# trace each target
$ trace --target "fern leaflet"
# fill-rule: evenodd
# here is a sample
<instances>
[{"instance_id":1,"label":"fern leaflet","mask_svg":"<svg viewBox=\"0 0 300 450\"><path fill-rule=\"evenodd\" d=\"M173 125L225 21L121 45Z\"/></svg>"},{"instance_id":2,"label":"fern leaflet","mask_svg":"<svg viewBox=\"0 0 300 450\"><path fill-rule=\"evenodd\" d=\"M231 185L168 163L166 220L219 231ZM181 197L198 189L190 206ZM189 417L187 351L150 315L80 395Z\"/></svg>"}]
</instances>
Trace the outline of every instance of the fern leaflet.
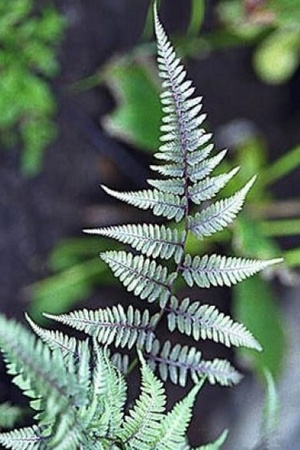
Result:
<instances>
[{"instance_id":1,"label":"fern leaflet","mask_svg":"<svg viewBox=\"0 0 300 450\"><path fill-rule=\"evenodd\" d=\"M188 285L193 286L195 284L203 288L208 288L211 286L231 286L241 281L274 264L281 262L283 259L275 259L263 261L259 260L246 259L235 257L228 257L217 255L205 255L202 257L196 256L193 260L190 255L186 255L183 267L183 276Z\"/></svg>"},{"instance_id":2,"label":"fern leaflet","mask_svg":"<svg viewBox=\"0 0 300 450\"><path fill-rule=\"evenodd\" d=\"M201 305L199 301L191 303L189 298L180 301L173 295L171 299L171 304L168 310L168 325L171 332L177 329L182 333L193 336L196 341L200 339L211 339L216 342L220 342L228 347L233 346L242 346L261 351L262 349L260 345L244 325L233 321L230 317L220 313L214 305Z\"/></svg>"},{"instance_id":3,"label":"fern leaflet","mask_svg":"<svg viewBox=\"0 0 300 450\"><path fill-rule=\"evenodd\" d=\"M57 316L46 314L46 317L50 318L84 332L96 339L99 343L108 345L114 342L116 347L126 347L131 348L135 344L139 347L151 348L155 336L154 329L158 318L157 314L150 316L149 310L145 310L142 314L138 309L134 309L130 304L126 312L121 304L110 308L94 310L87 310L85 309Z\"/></svg>"},{"instance_id":4,"label":"fern leaflet","mask_svg":"<svg viewBox=\"0 0 300 450\"><path fill-rule=\"evenodd\" d=\"M169 259L174 257L175 261L179 261L183 254L183 244L185 236L185 233L179 233L176 229L174 230L163 225L149 224L134 224L132 225L126 225L95 229L85 230L87 233L100 235L118 240L123 243L128 244L145 255L149 257L155 258L159 257L163 259Z\"/></svg>"}]
</instances>

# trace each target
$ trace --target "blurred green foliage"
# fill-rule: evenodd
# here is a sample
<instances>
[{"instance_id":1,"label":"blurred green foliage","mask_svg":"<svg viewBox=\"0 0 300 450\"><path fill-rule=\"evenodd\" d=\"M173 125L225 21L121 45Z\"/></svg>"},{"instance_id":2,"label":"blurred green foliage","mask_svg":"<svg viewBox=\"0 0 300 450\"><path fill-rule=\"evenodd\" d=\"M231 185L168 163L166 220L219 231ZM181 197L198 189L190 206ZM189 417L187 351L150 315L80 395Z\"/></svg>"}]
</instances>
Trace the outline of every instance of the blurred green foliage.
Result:
<instances>
[{"instance_id":1,"label":"blurred green foliage","mask_svg":"<svg viewBox=\"0 0 300 450\"><path fill-rule=\"evenodd\" d=\"M241 38L250 43L256 43L256 47L253 55L253 64L257 74L264 82L272 84L279 84L287 81L294 73L298 67L300 62L300 2L296 0L224 0L218 5L219 17L224 26L239 38Z\"/></svg>"},{"instance_id":2,"label":"blurred green foliage","mask_svg":"<svg viewBox=\"0 0 300 450\"><path fill-rule=\"evenodd\" d=\"M47 79L57 75L59 67L56 55L57 46L61 40L64 27L64 18L51 6L39 8L33 0L0 0L0 71L1 75L0 92L0 119L1 145L9 147L21 143L24 149L21 164L22 170L25 175L34 175L40 170L43 151L55 135L56 129L52 119L56 108L55 100L49 87Z\"/></svg>"}]
</instances>

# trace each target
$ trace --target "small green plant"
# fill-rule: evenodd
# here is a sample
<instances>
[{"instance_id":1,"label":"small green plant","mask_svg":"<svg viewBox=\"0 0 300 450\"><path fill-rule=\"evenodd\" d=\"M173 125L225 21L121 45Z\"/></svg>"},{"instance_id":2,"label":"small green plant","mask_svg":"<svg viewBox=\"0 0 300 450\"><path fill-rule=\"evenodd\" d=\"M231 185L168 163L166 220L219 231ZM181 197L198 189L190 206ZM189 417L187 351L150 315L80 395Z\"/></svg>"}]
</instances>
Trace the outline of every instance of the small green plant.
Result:
<instances>
[{"instance_id":1,"label":"small green plant","mask_svg":"<svg viewBox=\"0 0 300 450\"><path fill-rule=\"evenodd\" d=\"M55 53L58 44L61 39L64 26L64 20L53 7L36 8L34 0L16 0L12 1L0 0L0 69L1 73L0 96L1 100L0 115L1 144L8 147L21 143L24 149L21 164L23 172L28 175L33 175L40 171L43 151L55 135L55 126L53 122L53 115L55 111L55 101L48 84L47 79L56 75L58 70L58 64Z\"/></svg>"},{"instance_id":2,"label":"small green plant","mask_svg":"<svg viewBox=\"0 0 300 450\"><path fill-rule=\"evenodd\" d=\"M82 332L88 336L86 340L80 340L62 333L43 329L28 319L39 340L19 324L0 317L0 345L10 374L14 376L14 381L32 400L31 407L38 412L35 426L0 434L0 441L5 447L17 450L38 449L74 450L78 449L125 450L188 450L185 433L192 416L192 407L197 393L205 380L227 386L238 383L242 377L229 361L217 358L207 362L198 348L159 340L158 325L165 319L170 333L174 331L190 336L197 343L202 339L209 339L227 346L245 347L260 351L261 345L243 324L235 322L214 306L180 297L177 291L177 283L204 288L233 285L282 260L262 260L216 255L193 256L186 251L191 238L203 239L225 229L240 211L255 178L247 182L244 187L225 199L211 201L237 172L238 168L214 176L210 175L226 155L225 150L211 157L213 146L210 142L212 135L201 128L206 116L199 113L202 107L201 97L192 97L194 89L172 47L155 12L155 27L158 45L159 73L163 80L163 91L161 98L163 107L162 144L155 157L163 163L151 167L163 177L149 180L150 189L134 192L118 192L104 186L106 193L142 209L151 209L156 216L176 221L174 227L164 224L128 224L87 231L114 239L132 247L134 251L112 250L102 253L101 258L130 292L152 304L151 310L118 304L104 309L75 311L69 314L45 316ZM127 350L123 356L117 353L111 357L129 375L140 359L142 379L141 395L129 413L124 414L126 398L125 380L119 371L111 364L106 349L107 345ZM151 369L158 371L161 379L185 386L189 375L195 384L187 396L166 415L163 384L153 373ZM220 448L226 437L226 432L214 443L197 449L216 450ZM134 359L130 361L128 354L133 347L137 350Z\"/></svg>"}]
</instances>

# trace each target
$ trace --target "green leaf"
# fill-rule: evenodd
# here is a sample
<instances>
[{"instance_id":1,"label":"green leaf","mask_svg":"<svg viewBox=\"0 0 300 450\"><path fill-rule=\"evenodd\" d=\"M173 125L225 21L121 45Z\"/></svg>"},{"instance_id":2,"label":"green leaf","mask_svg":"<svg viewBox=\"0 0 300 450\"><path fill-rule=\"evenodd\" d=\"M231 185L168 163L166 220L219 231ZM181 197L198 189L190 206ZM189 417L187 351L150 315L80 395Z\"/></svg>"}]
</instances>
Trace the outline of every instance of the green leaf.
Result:
<instances>
[{"instance_id":1,"label":"green leaf","mask_svg":"<svg viewBox=\"0 0 300 450\"><path fill-rule=\"evenodd\" d=\"M0 404L0 429L2 428L6 428L11 429L20 419L23 415L23 411L20 407L14 406L9 403L4 403Z\"/></svg>"},{"instance_id":2,"label":"green leaf","mask_svg":"<svg viewBox=\"0 0 300 450\"><path fill-rule=\"evenodd\" d=\"M254 66L257 73L264 82L271 84L280 84L286 82L295 72L299 64L299 47L300 31L296 29L289 30L285 29L278 29L272 33L269 37L264 40L257 49L254 55Z\"/></svg>"},{"instance_id":3,"label":"green leaf","mask_svg":"<svg viewBox=\"0 0 300 450\"><path fill-rule=\"evenodd\" d=\"M300 145L288 151L284 155L277 159L274 163L270 164L263 174L261 178L262 178L262 183L267 184L271 184L277 181L296 169L300 166Z\"/></svg>"},{"instance_id":4,"label":"green leaf","mask_svg":"<svg viewBox=\"0 0 300 450\"><path fill-rule=\"evenodd\" d=\"M249 358L253 361L256 370L261 373L266 366L274 376L278 376L281 372L283 363L283 358L285 350L285 340L282 322L280 312L275 302L273 293L268 283L261 278L257 277L248 279L234 287L234 315L237 320L242 322L253 334L262 346L264 351L259 353L244 349L239 351L242 356Z\"/></svg>"},{"instance_id":5,"label":"green leaf","mask_svg":"<svg viewBox=\"0 0 300 450\"><path fill-rule=\"evenodd\" d=\"M149 64L151 64L140 59L136 60L128 57L114 61L104 72L104 80L110 89L116 101L116 108L102 120L102 124L107 131L114 136L144 150L152 152L156 151L159 145L159 127L162 115L159 98L159 89Z\"/></svg>"},{"instance_id":6,"label":"green leaf","mask_svg":"<svg viewBox=\"0 0 300 450\"><path fill-rule=\"evenodd\" d=\"M203 0L191 0L191 4L190 21L187 32L187 35L191 37L196 36L199 32L203 23L204 19L205 11L205 1Z\"/></svg>"}]
</instances>

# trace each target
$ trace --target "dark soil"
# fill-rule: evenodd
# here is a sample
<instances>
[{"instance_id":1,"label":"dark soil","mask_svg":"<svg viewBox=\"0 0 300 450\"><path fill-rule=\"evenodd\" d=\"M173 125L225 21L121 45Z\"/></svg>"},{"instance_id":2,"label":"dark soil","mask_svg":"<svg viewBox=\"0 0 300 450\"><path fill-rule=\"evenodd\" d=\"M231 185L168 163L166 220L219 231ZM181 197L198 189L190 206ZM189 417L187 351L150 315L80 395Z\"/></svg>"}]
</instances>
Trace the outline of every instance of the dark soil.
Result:
<instances>
[{"instance_id":1,"label":"dark soil","mask_svg":"<svg viewBox=\"0 0 300 450\"><path fill-rule=\"evenodd\" d=\"M108 92L102 86L76 95L68 88L75 82L94 73L114 54L129 51L138 41L143 30L148 0L63 0L56 3L69 20L69 26L60 52L61 74L53 83L53 89L57 97L59 111L57 115L59 137L47 151L42 172L35 179L26 179L20 174L19 165L20 149L0 152L0 310L7 315L22 318L28 302L25 288L33 282L48 275L47 256L55 244L63 237L79 236L85 224L87 207L108 202L99 187L109 159L112 165L111 174L119 185L130 187L142 187L148 174L146 158L140 153L106 135L100 127L100 117L113 107L113 102ZM300 142L299 116L300 104L299 72L289 84L278 87L267 86L258 80L251 67L251 48L240 48L215 52L200 59L188 61L189 73L199 91L205 94L205 107L213 130L236 118L250 119L267 139L271 160ZM228 395L227 391L215 388L205 390L199 405L203 412L200 416L201 429L193 428L193 433L206 437L205 429L209 426L210 411ZM187 16L182 0L165 0L162 18L169 31L183 30L186 24ZM292 195L299 184L299 171L282 182L276 193L281 197ZM109 295L106 289L103 293L100 288L88 301L89 306L95 306L106 301ZM123 290L111 291L114 300ZM182 396L182 389L176 389L177 396Z\"/></svg>"}]
</instances>

